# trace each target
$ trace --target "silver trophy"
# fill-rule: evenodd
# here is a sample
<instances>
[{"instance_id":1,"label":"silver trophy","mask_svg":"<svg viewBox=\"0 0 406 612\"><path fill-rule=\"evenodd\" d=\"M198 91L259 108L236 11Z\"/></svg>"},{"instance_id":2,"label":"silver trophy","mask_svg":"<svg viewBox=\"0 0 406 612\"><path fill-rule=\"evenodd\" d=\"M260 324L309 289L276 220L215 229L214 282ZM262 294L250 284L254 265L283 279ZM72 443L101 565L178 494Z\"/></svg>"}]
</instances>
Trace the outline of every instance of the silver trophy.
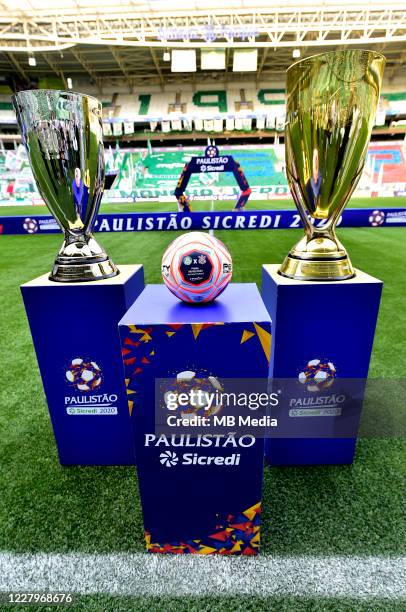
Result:
<instances>
[{"instance_id":1,"label":"silver trophy","mask_svg":"<svg viewBox=\"0 0 406 612\"><path fill-rule=\"evenodd\" d=\"M13 97L13 104L15 108L23 142L27 151L33 173L40 193L64 233L65 237L49 278L59 282L78 282L105 279L118 274L118 269L94 238L91 231L97 215L104 188L105 170L101 115L101 103L93 97L65 91L47 90L21 91Z\"/></svg>"}]
</instances>

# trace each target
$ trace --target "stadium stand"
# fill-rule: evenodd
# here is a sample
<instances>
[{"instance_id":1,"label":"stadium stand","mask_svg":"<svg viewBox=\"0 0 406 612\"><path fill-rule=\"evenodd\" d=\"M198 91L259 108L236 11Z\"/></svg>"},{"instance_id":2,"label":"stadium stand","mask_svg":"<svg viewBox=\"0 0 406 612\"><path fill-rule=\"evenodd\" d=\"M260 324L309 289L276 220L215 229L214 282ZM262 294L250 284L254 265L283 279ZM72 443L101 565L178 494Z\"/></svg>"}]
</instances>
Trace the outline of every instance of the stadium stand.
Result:
<instances>
[{"instance_id":1,"label":"stadium stand","mask_svg":"<svg viewBox=\"0 0 406 612\"><path fill-rule=\"evenodd\" d=\"M185 147L169 148L127 149L117 147L106 148L106 161L107 171L118 170L118 176L113 187L105 196L106 201L121 202L147 199L152 201L169 200L175 202L173 192L182 169L191 156L202 154L202 149ZM252 190L251 200L273 197L289 197L289 191L284 171L284 146L247 145L238 147L221 147L221 153L232 155L241 164ZM406 150L403 142L395 143L371 143L363 176L359 186L358 193L365 195L375 194L396 195L405 190L406 181ZM23 149L20 145L16 150L0 150L0 204L15 203L36 204L41 202ZM193 175L188 185L188 194L193 198L209 197L224 199L235 196L238 190L231 175L226 173Z\"/></svg>"},{"instance_id":2,"label":"stadium stand","mask_svg":"<svg viewBox=\"0 0 406 612\"><path fill-rule=\"evenodd\" d=\"M116 93L102 96L105 136L118 137L124 135L130 135L144 130L165 132L178 131L200 131L217 132L239 130L247 132L254 130L272 130L283 131L285 119L285 89L265 86L259 88L245 87L222 89L208 85L204 89L169 91L156 91L140 90L131 94ZM398 126L406 120L406 91L383 92L376 117L376 126L388 126L395 121ZM16 124L15 117L9 95L1 94L0 99L0 126Z\"/></svg>"}]
</instances>

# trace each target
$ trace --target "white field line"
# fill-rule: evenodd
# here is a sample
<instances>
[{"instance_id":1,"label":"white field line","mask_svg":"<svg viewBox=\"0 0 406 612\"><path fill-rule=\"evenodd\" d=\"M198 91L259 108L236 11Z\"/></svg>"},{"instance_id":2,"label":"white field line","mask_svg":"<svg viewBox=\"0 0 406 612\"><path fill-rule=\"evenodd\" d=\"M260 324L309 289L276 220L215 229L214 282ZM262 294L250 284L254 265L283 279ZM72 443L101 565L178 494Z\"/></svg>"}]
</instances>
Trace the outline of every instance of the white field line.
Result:
<instances>
[{"instance_id":1,"label":"white field line","mask_svg":"<svg viewBox=\"0 0 406 612\"><path fill-rule=\"evenodd\" d=\"M205 557L194 555L174 556L147 554L83 554L79 553L57 554L40 553L36 554L1 552L0 557L0 591L20 591L73 592L79 594L93 594L98 593L127 596L208 596L252 595L265 596L287 595L307 597L346 597L366 600L374 598L398 600L406 597L406 557L347 557L343 556L317 557L279 557L262 555L255 558L239 558Z\"/></svg>"}]
</instances>

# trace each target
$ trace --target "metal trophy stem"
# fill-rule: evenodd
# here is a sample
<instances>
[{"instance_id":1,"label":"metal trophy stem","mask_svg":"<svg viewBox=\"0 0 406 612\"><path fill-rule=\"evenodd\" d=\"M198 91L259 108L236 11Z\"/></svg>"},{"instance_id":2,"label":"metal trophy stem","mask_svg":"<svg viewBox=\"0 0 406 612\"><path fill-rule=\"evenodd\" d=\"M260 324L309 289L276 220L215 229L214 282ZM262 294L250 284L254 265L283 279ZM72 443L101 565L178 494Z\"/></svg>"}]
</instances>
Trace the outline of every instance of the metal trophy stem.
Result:
<instances>
[{"instance_id":1,"label":"metal trophy stem","mask_svg":"<svg viewBox=\"0 0 406 612\"><path fill-rule=\"evenodd\" d=\"M347 50L316 55L293 64L287 71L287 119L285 137L287 175L291 191L305 229L305 235L288 254L278 272L289 278L300 280L344 280L354 276L354 270L344 247L336 237L335 227L342 211L354 190L362 172L378 103L385 62L385 57L375 51Z\"/></svg>"},{"instance_id":2,"label":"metal trophy stem","mask_svg":"<svg viewBox=\"0 0 406 612\"><path fill-rule=\"evenodd\" d=\"M40 193L65 235L64 241L55 262L49 279L59 282L77 282L98 280L118 275L118 270L91 233L103 193L105 172L100 102L93 97L71 92L51 90L33 90L20 92L13 97L18 122L34 176Z\"/></svg>"}]
</instances>

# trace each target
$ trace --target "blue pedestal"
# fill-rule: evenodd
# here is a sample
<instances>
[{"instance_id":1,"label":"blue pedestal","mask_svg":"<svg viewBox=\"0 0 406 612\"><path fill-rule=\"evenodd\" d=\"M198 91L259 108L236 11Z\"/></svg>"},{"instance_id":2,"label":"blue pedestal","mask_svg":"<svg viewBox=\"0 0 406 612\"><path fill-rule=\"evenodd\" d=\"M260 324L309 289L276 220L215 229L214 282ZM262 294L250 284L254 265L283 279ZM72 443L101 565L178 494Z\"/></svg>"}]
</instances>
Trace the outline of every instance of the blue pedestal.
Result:
<instances>
[{"instance_id":1,"label":"blue pedestal","mask_svg":"<svg viewBox=\"0 0 406 612\"><path fill-rule=\"evenodd\" d=\"M63 284L50 281L47 274L22 285L21 289L30 326L51 418L60 461L64 465L121 465L134 464L134 451L123 375L119 337L117 329L118 322L129 306L138 296L144 288L143 268L139 265L120 266L120 274L114 278L93 282Z\"/></svg>"},{"instance_id":2,"label":"blue pedestal","mask_svg":"<svg viewBox=\"0 0 406 612\"><path fill-rule=\"evenodd\" d=\"M215 302L207 305L190 305L179 302L163 285L148 285L119 323L129 404L133 419L138 477L142 504L147 548L150 552L166 553L231 554L254 554L258 552L263 469L263 439L251 440L249 448L231 444L225 445L214 437L156 435L155 430L155 379L173 377L184 371L194 372L200 377L236 378L241 377L263 378L268 376L271 326L270 320L255 284L231 284ZM208 456L216 458L207 463Z\"/></svg>"},{"instance_id":3,"label":"blue pedestal","mask_svg":"<svg viewBox=\"0 0 406 612\"><path fill-rule=\"evenodd\" d=\"M262 279L262 296L273 323L273 337L270 368L270 376L276 379L297 379L298 395L301 395L299 377L310 361L319 360L332 364L334 376L344 379L359 379L361 383L367 377L382 289L382 282L358 270L354 279L338 282L325 282L297 281L285 278L277 273L280 265L264 265ZM266 456L269 464L276 465L352 464L355 448L357 431L353 437L308 438L304 437L274 438L266 442ZM307 418L301 420L305 432L313 423L316 432L321 419L330 419L331 432L339 429L341 416L311 416L307 412ZM291 427L297 431L298 418L291 420ZM328 396L328 389L319 395Z\"/></svg>"}]
</instances>

